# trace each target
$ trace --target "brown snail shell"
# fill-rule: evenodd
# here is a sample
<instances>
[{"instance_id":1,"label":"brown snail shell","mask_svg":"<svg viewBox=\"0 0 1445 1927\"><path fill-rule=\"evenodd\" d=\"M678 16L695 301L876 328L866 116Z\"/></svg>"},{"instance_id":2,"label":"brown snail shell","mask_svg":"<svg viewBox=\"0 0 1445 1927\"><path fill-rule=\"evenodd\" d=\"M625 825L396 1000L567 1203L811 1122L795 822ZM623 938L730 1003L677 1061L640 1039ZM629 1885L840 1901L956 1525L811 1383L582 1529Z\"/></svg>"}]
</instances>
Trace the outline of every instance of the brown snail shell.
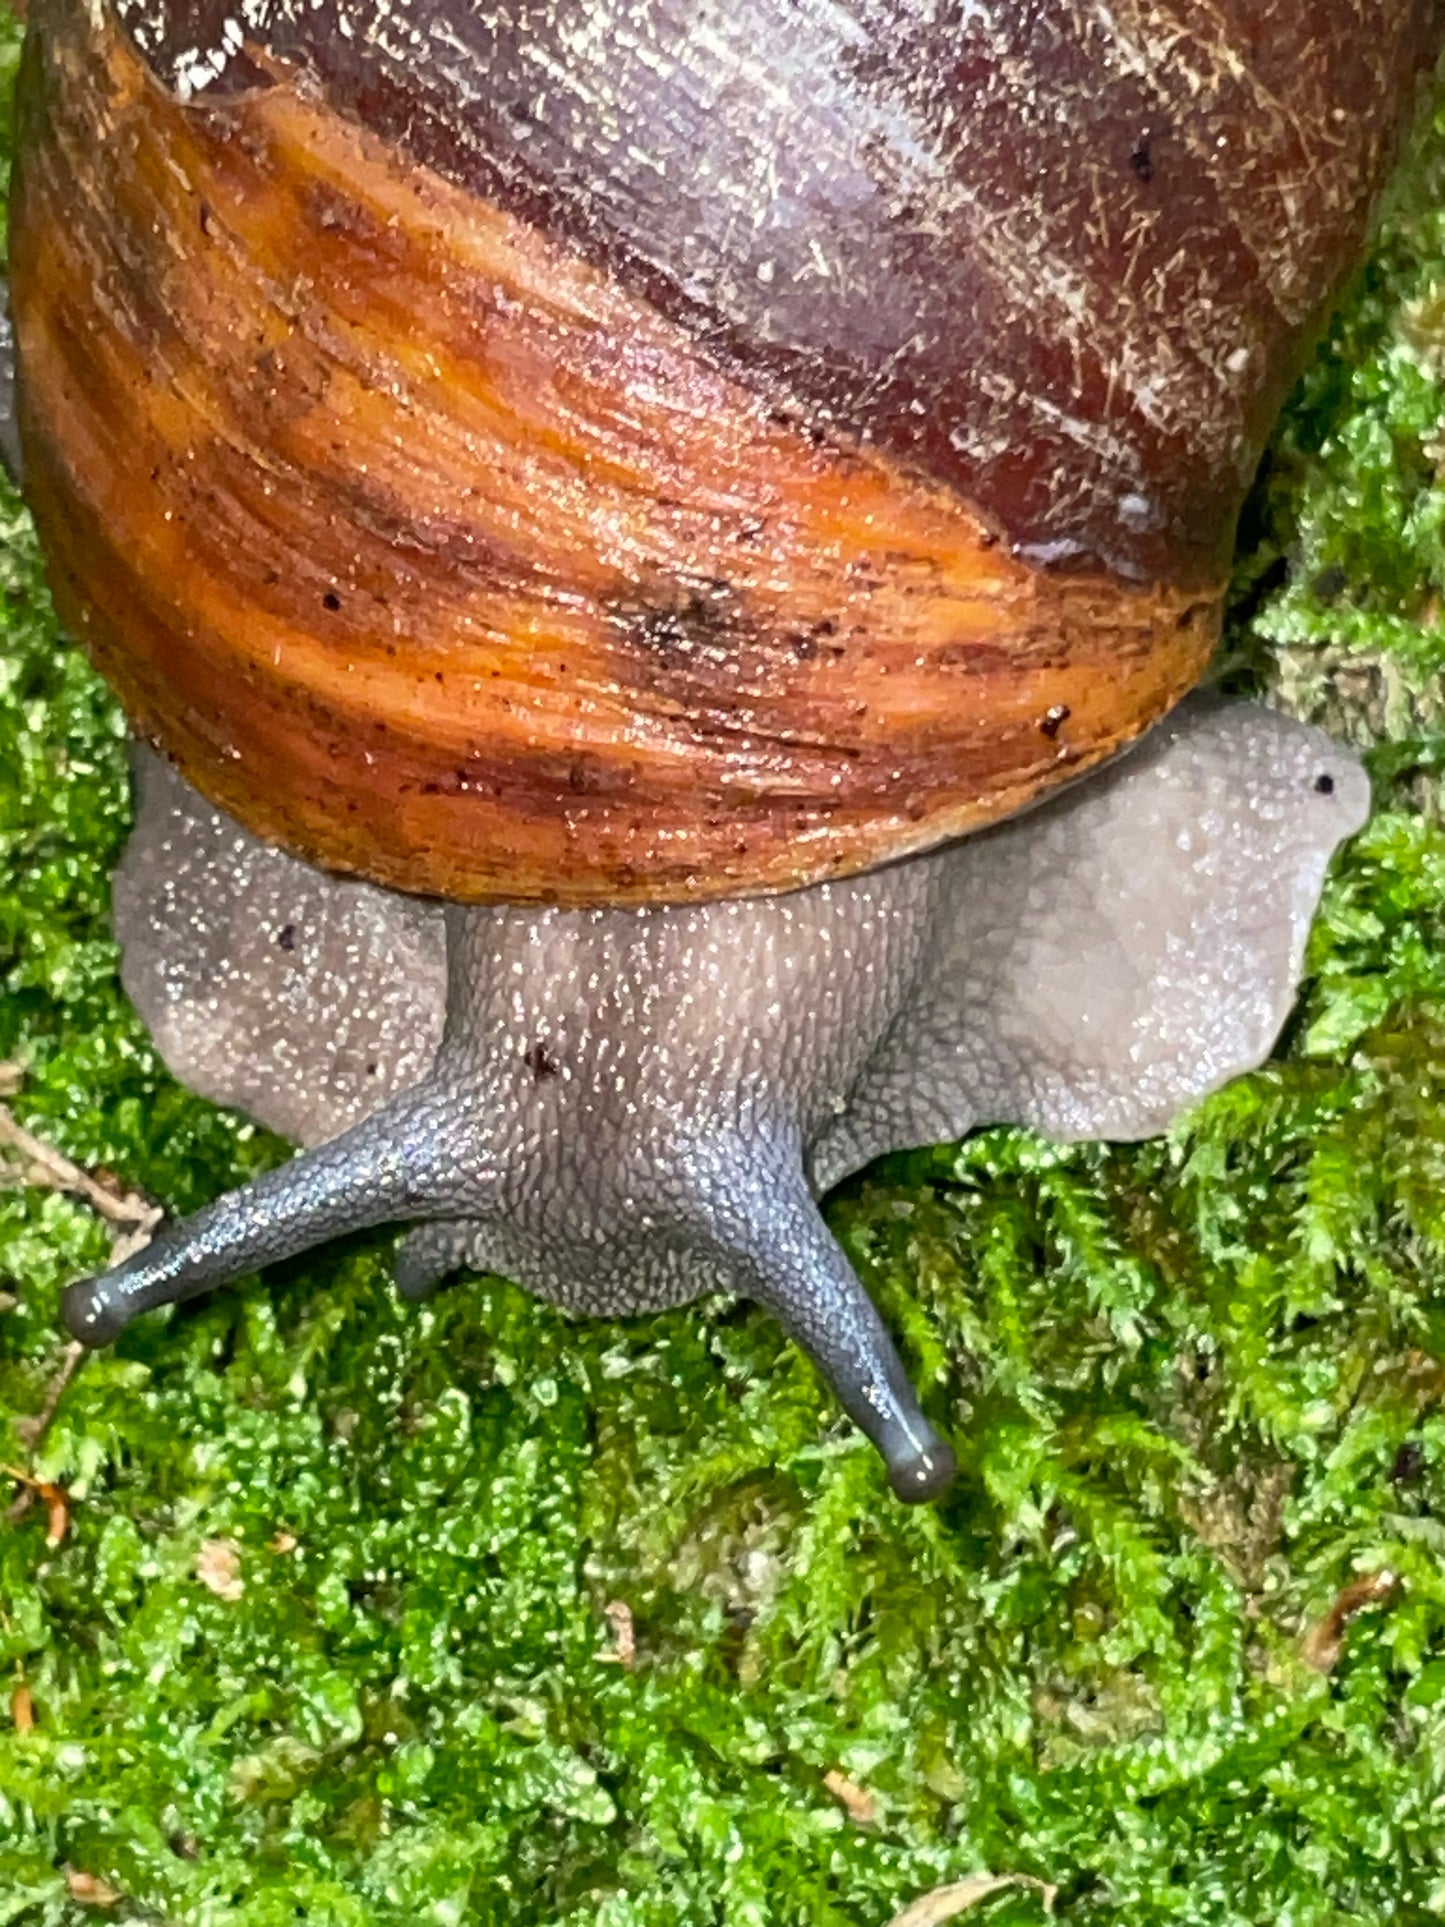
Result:
<instances>
[{"instance_id":1,"label":"brown snail shell","mask_svg":"<svg viewBox=\"0 0 1445 1927\"><path fill-rule=\"evenodd\" d=\"M34 0L12 254L28 482L60 606L144 730L206 795L256 832L334 869L457 900L674 901L777 889L860 869L1003 816L1130 742L1198 680L1215 639L1233 524L1271 419L1349 265L1442 23L1438 0L1300 0L1283 13L1251 4L928 8L863 0L817 12L751 2L721 15L665 0L628 10L626 33L603 7L328 0L324 6Z\"/></svg>"}]
</instances>

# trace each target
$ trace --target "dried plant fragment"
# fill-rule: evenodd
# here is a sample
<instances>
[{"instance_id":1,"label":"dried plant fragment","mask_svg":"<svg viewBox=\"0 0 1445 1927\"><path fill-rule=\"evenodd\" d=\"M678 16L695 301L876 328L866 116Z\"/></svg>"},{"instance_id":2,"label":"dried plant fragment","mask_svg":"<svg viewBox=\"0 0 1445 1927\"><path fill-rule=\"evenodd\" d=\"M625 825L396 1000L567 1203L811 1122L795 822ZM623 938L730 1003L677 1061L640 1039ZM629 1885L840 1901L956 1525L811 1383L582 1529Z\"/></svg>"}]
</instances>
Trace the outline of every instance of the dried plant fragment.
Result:
<instances>
[{"instance_id":1,"label":"dried plant fragment","mask_svg":"<svg viewBox=\"0 0 1445 1927\"><path fill-rule=\"evenodd\" d=\"M630 1607L625 1601L613 1600L604 1609L604 1614L611 1626L616 1641L615 1650L600 1656L604 1662L619 1664L629 1670L634 1666L636 1649L634 1616Z\"/></svg>"},{"instance_id":2,"label":"dried plant fragment","mask_svg":"<svg viewBox=\"0 0 1445 1927\"><path fill-rule=\"evenodd\" d=\"M124 1192L106 1185L19 1124L7 1105L0 1104L0 1152L12 1153L12 1162L21 1164L23 1182L72 1194L87 1203L104 1219L124 1232L150 1231L159 1221L163 1213L136 1193Z\"/></svg>"},{"instance_id":3,"label":"dried plant fragment","mask_svg":"<svg viewBox=\"0 0 1445 1927\"><path fill-rule=\"evenodd\" d=\"M1306 1633L1303 1644L1303 1656L1308 1664L1321 1673L1330 1673L1342 1657L1345 1633L1350 1622L1363 1611L1386 1604L1400 1585L1399 1576L1387 1567L1374 1573L1362 1575L1343 1587L1329 1609Z\"/></svg>"},{"instance_id":4,"label":"dried plant fragment","mask_svg":"<svg viewBox=\"0 0 1445 1927\"><path fill-rule=\"evenodd\" d=\"M67 1887L72 1897L86 1905L104 1908L112 1907L122 1899L121 1893L99 1877L82 1871L67 1868L66 1877Z\"/></svg>"},{"instance_id":5,"label":"dried plant fragment","mask_svg":"<svg viewBox=\"0 0 1445 1927\"><path fill-rule=\"evenodd\" d=\"M1012 1886L1031 1887L1041 1895L1045 1913L1052 1913L1058 1887L1031 1876L1016 1874L977 1874L955 1883L933 1890L912 1903L890 1923L890 1927L935 1927L954 1918L996 1892Z\"/></svg>"},{"instance_id":6,"label":"dried plant fragment","mask_svg":"<svg viewBox=\"0 0 1445 1927\"><path fill-rule=\"evenodd\" d=\"M831 1769L824 1777L823 1784L839 1803L853 1822L861 1826L872 1825L876 1818L877 1804L874 1794L851 1779L839 1769Z\"/></svg>"},{"instance_id":7,"label":"dried plant fragment","mask_svg":"<svg viewBox=\"0 0 1445 1927\"><path fill-rule=\"evenodd\" d=\"M195 1570L197 1579L218 1597L229 1603L235 1603L243 1596L244 1590L239 1549L232 1541L221 1539L203 1541L197 1555Z\"/></svg>"},{"instance_id":8,"label":"dried plant fragment","mask_svg":"<svg viewBox=\"0 0 1445 1927\"><path fill-rule=\"evenodd\" d=\"M48 1516L46 1546L53 1550L63 1542L69 1527L69 1499L65 1489L51 1482L40 1479L19 1467L2 1465L0 1471L19 1482L24 1490L7 1515L7 1523L17 1523L28 1509L32 1499L38 1497L46 1504Z\"/></svg>"}]
</instances>

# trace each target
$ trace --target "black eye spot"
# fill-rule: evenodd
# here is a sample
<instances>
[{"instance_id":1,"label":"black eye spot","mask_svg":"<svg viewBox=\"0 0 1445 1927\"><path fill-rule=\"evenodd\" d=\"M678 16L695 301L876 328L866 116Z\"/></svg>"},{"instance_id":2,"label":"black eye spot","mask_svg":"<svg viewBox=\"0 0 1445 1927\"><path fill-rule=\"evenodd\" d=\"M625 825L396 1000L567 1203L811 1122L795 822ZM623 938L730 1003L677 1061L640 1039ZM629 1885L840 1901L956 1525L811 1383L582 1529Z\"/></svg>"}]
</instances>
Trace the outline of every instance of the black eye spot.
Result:
<instances>
[{"instance_id":1,"label":"black eye spot","mask_svg":"<svg viewBox=\"0 0 1445 1927\"><path fill-rule=\"evenodd\" d=\"M1327 772L1323 772L1316 777L1314 784L1315 793L1325 796L1333 795L1335 791L1335 779Z\"/></svg>"},{"instance_id":2,"label":"black eye spot","mask_svg":"<svg viewBox=\"0 0 1445 1927\"><path fill-rule=\"evenodd\" d=\"M324 608L331 612L336 612L340 610L341 604L340 598L333 591L327 591L322 598Z\"/></svg>"},{"instance_id":3,"label":"black eye spot","mask_svg":"<svg viewBox=\"0 0 1445 1927\"><path fill-rule=\"evenodd\" d=\"M1146 136L1139 141L1130 157L1130 164L1136 176L1142 183L1147 184L1152 181L1154 173L1154 164L1149 138Z\"/></svg>"},{"instance_id":4,"label":"black eye spot","mask_svg":"<svg viewBox=\"0 0 1445 1927\"><path fill-rule=\"evenodd\" d=\"M294 951L296 943L295 925L288 923L279 932L277 936L277 943L282 950L289 953Z\"/></svg>"}]
</instances>

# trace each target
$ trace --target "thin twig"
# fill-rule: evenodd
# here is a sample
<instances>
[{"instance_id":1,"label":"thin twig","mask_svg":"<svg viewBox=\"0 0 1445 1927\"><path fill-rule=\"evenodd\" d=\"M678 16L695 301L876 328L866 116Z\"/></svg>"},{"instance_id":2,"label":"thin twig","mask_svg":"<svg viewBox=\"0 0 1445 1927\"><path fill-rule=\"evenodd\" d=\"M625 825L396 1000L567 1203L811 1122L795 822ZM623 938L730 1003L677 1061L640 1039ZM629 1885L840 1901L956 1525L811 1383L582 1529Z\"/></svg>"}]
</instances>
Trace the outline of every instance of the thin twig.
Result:
<instances>
[{"instance_id":1,"label":"thin twig","mask_svg":"<svg viewBox=\"0 0 1445 1927\"><path fill-rule=\"evenodd\" d=\"M0 1103L0 1148L8 1148L28 1161L27 1180L75 1195L87 1203L108 1222L128 1232L152 1229L163 1213L136 1193L120 1193L107 1187L53 1147L21 1126L7 1105Z\"/></svg>"},{"instance_id":2,"label":"thin twig","mask_svg":"<svg viewBox=\"0 0 1445 1927\"><path fill-rule=\"evenodd\" d=\"M840 1804L851 1820L859 1826L871 1826L877 1818L877 1801L872 1791L855 1781L839 1769L834 1767L823 1776L823 1785Z\"/></svg>"},{"instance_id":3,"label":"thin twig","mask_svg":"<svg viewBox=\"0 0 1445 1927\"><path fill-rule=\"evenodd\" d=\"M982 1873L934 1890L915 1901L896 1917L890 1927L940 1927L994 1893L1008 1887L1023 1886L1038 1892L1045 1914L1052 1914L1058 1890L1055 1885L1031 1876L1016 1874L997 1875Z\"/></svg>"},{"instance_id":4,"label":"thin twig","mask_svg":"<svg viewBox=\"0 0 1445 1927\"><path fill-rule=\"evenodd\" d=\"M15 1524L24 1516L32 1499L39 1498L47 1507L48 1526L46 1544L52 1550L62 1543L69 1529L70 1510L68 1492L54 1482L38 1478L24 1469L7 1464L0 1464L0 1473L18 1482L22 1488L22 1498L14 1503L7 1514L7 1523Z\"/></svg>"},{"instance_id":5,"label":"thin twig","mask_svg":"<svg viewBox=\"0 0 1445 1927\"><path fill-rule=\"evenodd\" d=\"M1344 1586L1324 1616L1309 1628L1303 1642L1303 1657L1312 1668L1326 1674L1332 1671L1343 1654L1347 1627L1361 1612L1389 1604L1401 1584L1400 1576L1388 1567L1357 1577Z\"/></svg>"},{"instance_id":6,"label":"thin twig","mask_svg":"<svg viewBox=\"0 0 1445 1927\"><path fill-rule=\"evenodd\" d=\"M86 1352L86 1347L78 1341L72 1341L63 1355L60 1367L47 1390L40 1412L17 1419L14 1430L32 1456L44 1437L55 1415L64 1392Z\"/></svg>"},{"instance_id":7,"label":"thin twig","mask_svg":"<svg viewBox=\"0 0 1445 1927\"><path fill-rule=\"evenodd\" d=\"M148 1244L163 1212L136 1193L123 1193L102 1182L18 1123L8 1106L0 1102L0 1153L10 1151L21 1164L22 1181L71 1194L84 1202L112 1228L112 1262L121 1262ZM66 1348L39 1411L18 1421L15 1428L31 1460L53 1421L65 1391L88 1351L74 1340ZM23 1488L4 1516L9 1524L17 1523L37 1497L44 1499L50 1511L50 1544L59 1544L68 1516L65 1493L22 1469L6 1468ZM19 1066L0 1063L0 1090L13 1094L22 1074Z\"/></svg>"}]
</instances>

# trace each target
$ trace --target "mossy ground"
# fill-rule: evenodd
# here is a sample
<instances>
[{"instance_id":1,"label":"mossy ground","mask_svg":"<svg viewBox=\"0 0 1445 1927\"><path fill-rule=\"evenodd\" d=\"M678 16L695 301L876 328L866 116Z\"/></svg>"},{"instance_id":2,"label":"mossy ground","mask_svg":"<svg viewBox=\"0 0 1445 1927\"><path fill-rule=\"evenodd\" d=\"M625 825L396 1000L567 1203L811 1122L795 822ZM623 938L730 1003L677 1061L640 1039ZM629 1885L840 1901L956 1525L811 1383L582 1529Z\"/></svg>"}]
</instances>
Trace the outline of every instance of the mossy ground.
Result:
<instances>
[{"instance_id":1,"label":"mossy ground","mask_svg":"<svg viewBox=\"0 0 1445 1927\"><path fill-rule=\"evenodd\" d=\"M833 1201L831 1218L904 1343L933 1415L961 1445L962 1478L941 1511L894 1505L875 1459L764 1316L725 1305L616 1325L574 1325L497 1282L471 1282L418 1314L394 1297L385 1238L356 1241L138 1329L76 1372L38 1445L32 1427L62 1364L58 1288L108 1256L109 1228L83 1201L13 1174L0 1200L0 1460L65 1488L69 1531L51 1547L42 1503L0 1530L0 1922L611 1927L882 1927L910 1897L981 1868L1038 1876L1066 1922L1414 1923L1445 1917L1445 842L1440 816L1445 645L1445 116L1426 138L1370 267L1295 405L1252 508L1228 668L1377 745L1378 811L1332 879L1303 1005L1277 1061L1197 1109L1165 1143L1059 1151L1013 1131L890 1161ZM15 1114L73 1159L184 1211L283 1151L173 1086L119 993L106 921L107 875L127 828L121 724L111 700L51 624L28 522L7 497L0 564L0 1059L24 1067ZM1038 1920L1040 1895L1014 1887L970 1918ZM636 1653L618 1663L625 1606Z\"/></svg>"}]
</instances>

